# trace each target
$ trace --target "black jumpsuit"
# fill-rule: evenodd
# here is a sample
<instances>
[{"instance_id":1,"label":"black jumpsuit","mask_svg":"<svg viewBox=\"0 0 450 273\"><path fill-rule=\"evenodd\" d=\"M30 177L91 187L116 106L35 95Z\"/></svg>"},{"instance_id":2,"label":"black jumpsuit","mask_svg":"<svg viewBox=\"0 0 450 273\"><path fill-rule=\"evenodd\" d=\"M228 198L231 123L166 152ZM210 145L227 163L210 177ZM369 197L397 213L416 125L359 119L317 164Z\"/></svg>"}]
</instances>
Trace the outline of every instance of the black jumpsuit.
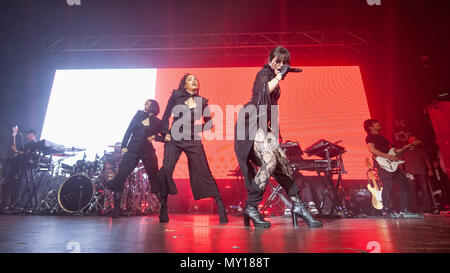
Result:
<instances>
[{"instance_id":1,"label":"black jumpsuit","mask_svg":"<svg viewBox=\"0 0 450 273\"><path fill-rule=\"evenodd\" d=\"M218 196L219 192L216 182L211 173L200 137L198 134L203 129L211 129L211 119L206 99L196 94L193 95L184 90L174 90L169 100L162 119L162 135L169 133L169 117L173 114L173 122L170 130L171 140L164 145L164 157L163 164L158 173L158 181L161 192L161 196L167 196L167 194L177 194L177 189L173 177L173 173L182 151L187 155L191 189L195 200ZM200 120L203 115L206 124L194 125L195 120Z\"/></svg>"},{"instance_id":2,"label":"black jumpsuit","mask_svg":"<svg viewBox=\"0 0 450 273\"><path fill-rule=\"evenodd\" d=\"M156 139L157 140L161 141L159 134L161 126L161 120L152 115L150 116L144 111L139 110L133 118L124 136L121 146L123 148L127 148L128 150L123 156L119 166L118 174L110 182L110 188L117 192L122 192L123 190L126 179L141 160L145 167L151 187L151 193L158 193L156 177L158 170L158 162L154 148L151 142L146 138L155 135ZM149 124L147 127L142 123L149 117Z\"/></svg>"}]
</instances>

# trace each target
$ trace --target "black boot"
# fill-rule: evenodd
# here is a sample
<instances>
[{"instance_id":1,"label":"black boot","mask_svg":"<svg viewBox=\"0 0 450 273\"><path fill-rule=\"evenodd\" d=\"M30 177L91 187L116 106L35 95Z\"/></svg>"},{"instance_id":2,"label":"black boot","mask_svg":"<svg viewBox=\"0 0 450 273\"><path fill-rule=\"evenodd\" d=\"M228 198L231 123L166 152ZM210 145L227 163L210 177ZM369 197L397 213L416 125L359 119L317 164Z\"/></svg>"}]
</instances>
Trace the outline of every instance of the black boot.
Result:
<instances>
[{"instance_id":1,"label":"black boot","mask_svg":"<svg viewBox=\"0 0 450 273\"><path fill-rule=\"evenodd\" d=\"M113 211L111 215L112 218L118 218L120 216L121 204L122 193L120 192L113 192L114 200L114 207Z\"/></svg>"},{"instance_id":2,"label":"black boot","mask_svg":"<svg viewBox=\"0 0 450 273\"><path fill-rule=\"evenodd\" d=\"M293 225L296 226L298 225L297 220L297 215L304 219L309 226L312 227L321 227L323 224L319 221L313 218L307 208L302 202L298 196L295 196L291 197L292 202L293 200L293 205L291 211L293 221Z\"/></svg>"},{"instance_id":3,"label":"black boot","mask_svg":"<svg viewBox=\"0 0 450 273\"><path fill-rule=\"evenodd\" d=\"M245 209L243 214L244 216L244 225L247 227L251 226L250 225L250 219L251 219L255 228L269 228L271 227L271 223L267 221L265 221L264 217L261 215L256 207L250 206L247 205Z\"/></svg>"},{"instance_id":4,"label":"black boot","mask_svg":"<svg viewBox=\"0 0 450 273\"><path fill-rule=\"evenodd\" d=\"M219 215L219 219L220 223L228 223L228 219L227 217L225 208L222 200L220 195L219 195L215 197L214 198L217 204L217 211Z\"/></svg>"},{"instance_id":5,"label":"black boot","mask_svg":"<svg viewBox=\"0 0 450 273\"><path fill-rule=\"evenodd\" d=\"M160 210L159 217L160 223L165 223L169 222L168 212L167 209L167 203L168 195L164 195L166 196L160 196L159 200L160 202Z\"/></svg>"}]
</instances>

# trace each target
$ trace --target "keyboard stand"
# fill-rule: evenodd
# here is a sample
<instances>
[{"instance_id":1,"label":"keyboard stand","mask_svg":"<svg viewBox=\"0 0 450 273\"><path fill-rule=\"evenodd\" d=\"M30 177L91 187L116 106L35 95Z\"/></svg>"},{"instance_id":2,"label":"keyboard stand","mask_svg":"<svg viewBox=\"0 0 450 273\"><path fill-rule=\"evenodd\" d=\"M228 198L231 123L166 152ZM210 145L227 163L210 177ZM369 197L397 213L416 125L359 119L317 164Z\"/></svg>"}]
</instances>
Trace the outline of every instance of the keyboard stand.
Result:
<instances>
[{"instance_id":1,"label":"keyboard stand","mask_svg":"<svg viewBox=\"0 0 450 273\"><path fill-rule=\"evenodd\" d=\"M286 198L282 192L280 192L282 189L281 185L278 184L275 188L269 180L269 184L272 190L272 192L260 210L261 213L264 214L264 211L269 208L269 207L274 201L277 197L285 204L286 209L290 209L292 205L290 201Z\"/></svg>"}]
</instances>

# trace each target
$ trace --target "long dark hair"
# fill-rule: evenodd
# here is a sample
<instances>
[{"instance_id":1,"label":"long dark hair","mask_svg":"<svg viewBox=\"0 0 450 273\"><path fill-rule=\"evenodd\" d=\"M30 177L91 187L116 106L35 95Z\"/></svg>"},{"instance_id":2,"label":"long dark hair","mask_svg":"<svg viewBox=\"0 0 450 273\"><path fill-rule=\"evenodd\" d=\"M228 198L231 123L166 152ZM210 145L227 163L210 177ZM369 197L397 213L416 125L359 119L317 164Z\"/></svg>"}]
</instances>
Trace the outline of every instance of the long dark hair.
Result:
<instances>
[{"instance_id":1,"label":"long dark hair","mask_svg":"<svg viewBox=\"0 0 450 273\"><path fill-rule=\"evenodd\" d=\"M177 90L185 90L185 84L186 78L190 75L195 75L191 73L185 73L181 79ZM199 94L199 90L198 88L196 93ZM198 84L199 82L197 78Z\"/></svg>"}]
</instances>

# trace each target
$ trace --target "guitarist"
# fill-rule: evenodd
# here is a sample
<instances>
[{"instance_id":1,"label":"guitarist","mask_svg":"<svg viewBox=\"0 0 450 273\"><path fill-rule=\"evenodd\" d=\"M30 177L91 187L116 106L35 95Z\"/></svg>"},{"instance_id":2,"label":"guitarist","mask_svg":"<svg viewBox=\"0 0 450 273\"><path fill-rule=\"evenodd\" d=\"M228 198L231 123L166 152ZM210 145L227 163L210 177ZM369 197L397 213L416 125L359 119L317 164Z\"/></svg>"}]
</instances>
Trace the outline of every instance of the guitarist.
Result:
<instances>
[{"instance_id":1,"label":"guitarist","mask_svg":"<svg viewBox=\"0 0 450 273\"><path fill-rule=\"evenodd\" d=\"M13 135L9 153L6 162L8 166L8 170L2 180L2 187L1 191L2 197L0 208L3 213L13 213L13 206L17 205L18 199L20 196L19 192L21 189L21 179L26 166L30 158L30 150L28 146L31 143L36 141L37 132L32 129L24 132L23 134L19 133L16 126L13 130Z\"/></svg>"},{"instance_id":2,"label":"guitarist","mask_svg":"<svg viewBox=\"0 0 450 273\"><path fill-rule=\"evenodd\" d=\"M395 181L400 187L400 202L401 210L400 215L407 214L411 214L408 210L410 187L408 179L402 171L398 169L394 172L389 172L380 167L378 163L374 159L374 165L377 167L378 173L383 185L382 198L383 207L382 216L387 216L391 213L390 208L390 199L392 190L392 186ZM372 155L386 158L392 161L397 161L401 160L397 156L388 154L391 146L392 146L386 138L380 134L381 126L379 121L372 119L364 120L364 129L367 133L366 142L369 150ZM400 153L407 149L409 149L411 145L407 145L401 149L395 149L395 153Z\"/></svg>"}]
</instances>

